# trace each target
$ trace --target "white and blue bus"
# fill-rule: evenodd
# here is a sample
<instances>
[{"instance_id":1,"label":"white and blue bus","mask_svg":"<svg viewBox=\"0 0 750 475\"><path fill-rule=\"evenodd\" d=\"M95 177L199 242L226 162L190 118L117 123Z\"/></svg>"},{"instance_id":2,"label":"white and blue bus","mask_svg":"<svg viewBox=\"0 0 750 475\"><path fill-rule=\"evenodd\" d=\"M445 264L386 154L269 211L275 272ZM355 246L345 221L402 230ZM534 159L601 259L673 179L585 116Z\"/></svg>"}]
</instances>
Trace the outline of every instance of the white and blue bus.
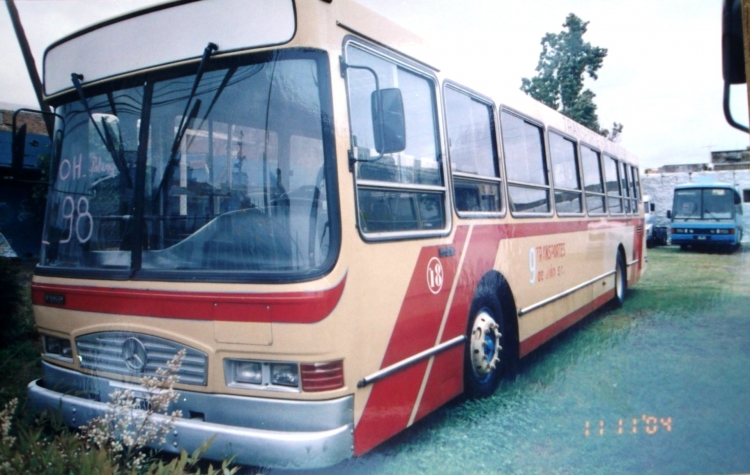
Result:
<instances>
[{"instance_id":1,"label":"white and blue bus","mask_svg":"<svg viewBox=\"0 0 750 475\"><path fill-rule=\"evenodd\" d=\"M742 201L739 192L730 184L711 182L704 183L691 183L675 186L673 208L667 216L671 218L670 231L672 245L678 245L683 249L690 247L727 247L731 249L739 248L742 238L743 229L742 224Z\"/></svg>"}]
</instances>

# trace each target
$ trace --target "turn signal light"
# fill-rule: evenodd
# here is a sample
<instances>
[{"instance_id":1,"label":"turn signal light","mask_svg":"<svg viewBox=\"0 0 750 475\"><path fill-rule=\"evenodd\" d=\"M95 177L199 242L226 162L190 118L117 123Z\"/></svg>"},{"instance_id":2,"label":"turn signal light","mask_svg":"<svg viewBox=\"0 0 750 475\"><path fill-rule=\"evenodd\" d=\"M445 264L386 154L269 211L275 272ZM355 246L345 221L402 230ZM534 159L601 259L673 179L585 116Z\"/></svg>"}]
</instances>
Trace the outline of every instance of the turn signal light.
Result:
<instances>
[{"instance_id":1,"label":"turn signal light","mask_svg":"<svg viewBox=\"0 0 750 475\"><path fill-rule=\"evenodd\" d=\"M343 366L343 360L315 363L304 363L300 365L302 387L303 391L310 392L318 392L338 389L344 387Z\"/></svg>"}]
</instances>

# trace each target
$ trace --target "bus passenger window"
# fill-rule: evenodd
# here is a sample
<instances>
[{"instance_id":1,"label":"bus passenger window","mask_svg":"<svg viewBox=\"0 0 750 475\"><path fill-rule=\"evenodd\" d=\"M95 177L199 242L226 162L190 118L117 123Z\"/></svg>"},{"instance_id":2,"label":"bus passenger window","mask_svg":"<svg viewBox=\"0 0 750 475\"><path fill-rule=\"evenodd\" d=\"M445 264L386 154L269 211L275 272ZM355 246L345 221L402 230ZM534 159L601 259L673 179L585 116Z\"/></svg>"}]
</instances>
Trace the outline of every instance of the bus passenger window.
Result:
<instances>
[{"instance_id":1,"label":"bus passenger window","mask_svg":"<svg viewBox=\"0 0 750 475\"><path fill-rule=\"evenodd\" d=\"M549 132L550 153L553 175L553 182L555 190L555 206L558 214L579 214L583 212L582 190L578 164L578 159L576 143L554 132Z\"/></svg>"},{"instance_id":2,"label":"bus passenger window","mask_svg":"<svg viewBox=\"0 0 750 475\"><path fill-rule=\"evenodd\" d=\"M581 146L581 150L586 198L586 204L589 215L600 215L606 213L606 205L600 158L600 153L586 146Z\"/></svg>"},{"instance_id":3,"label":"bus passenger window","mask_svg":"<svg viewBox=\"0 0 750 475\"><path fill-rule=\"evenodd\" d=\"M604 160L606 183L606 190L608 198L608 206L611 214L622 214L623 210L620 187L619 168L618 163L615 158L606 155Z\"/></svg>"},{"instance_id":4,"label":"bus passenger window","mask_svg":"<svg viewBox=\"0 0 750 475\"><path fill-rule=\"evenodd\" d=\"M633 213L633 209L631 206L631 202L630 197L631 191L628 174L628 166L623 161L621 164L620 176L621 174L621 187L625 212L629 214Z\"/></svg>"},{"instance_id":5,"label":"bus passenger window","mask_svg":"<svg viewBox=\"0 0 750 475\"><path fill-rule=\"evenodd\" d=\"M523 213L546 214L551 212L549 197L549 186L546 162L544 152L543 133L541 128L503 109L501 113L501 122L506 169L508 182L509 203L512 213Z\"/></svg>"},{"instance_id":6,"label":"bus passenger window","mask_svg":"<svg viewBox=\"0 0 750 475\"><path fill-rule=\"evenodd\" d=\"M631 165L631 187L632 189L631 196L633 203L633 207L634 213L637 212L637 205L641 198L640 194L639 177L639 173L637 167Z\"/></svg>"},{"instance_id":7,"label":"bus passenger window","mask_svg":"<svg viewBox=\"0 0 750 475\"><path fill-rule=\"evenodd\" d=\"M451 167L454 185L454 194L456 209L460 212L499 212L501 208L501 183L498 164L492 106L448 84L445 88L445 104Z\"/></svg>"},{"instance_id":8,"label":"bus passenger window","mask_svg":"<svg viewBox=\"0 0 750 475\"><path fill-rule=\"evenodd\" d=\"M430 78L391 60L387 57L350 41L346 48L346 73L351 134L351 154L355 164L359 227L363 233L403 232L417 231L422 235L429 232L445 230L447 223L445 208L445 187L439 141L434 83ZM376 149L373 125L372 101L374 91L395 88L400 90L403 102L406 137L406 148L399 152L379 154Z\"/></svg>"}]
</instances>

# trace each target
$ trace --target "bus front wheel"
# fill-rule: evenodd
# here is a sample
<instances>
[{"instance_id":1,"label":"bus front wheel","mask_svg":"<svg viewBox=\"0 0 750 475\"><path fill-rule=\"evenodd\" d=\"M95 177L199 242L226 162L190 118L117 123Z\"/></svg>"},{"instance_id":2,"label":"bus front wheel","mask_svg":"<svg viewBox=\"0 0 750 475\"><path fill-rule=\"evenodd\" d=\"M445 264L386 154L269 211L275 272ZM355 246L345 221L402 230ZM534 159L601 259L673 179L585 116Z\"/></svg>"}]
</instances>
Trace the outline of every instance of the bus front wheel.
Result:
<instances>
[{"instance_id":1,"label":"bus front wheel","mask_svg":"<svg viewBox=\"0 0 750 475\"><path fill-rule=\"evenodd\" d=\"M485 398L491 396L498 386L506 370L508 363L508 335L500 301L496 295L486 294L479 294L472 304L467 332L468 341L465 352L464 366L465 394L470 398Z\"/></svg>"}]
</instances>

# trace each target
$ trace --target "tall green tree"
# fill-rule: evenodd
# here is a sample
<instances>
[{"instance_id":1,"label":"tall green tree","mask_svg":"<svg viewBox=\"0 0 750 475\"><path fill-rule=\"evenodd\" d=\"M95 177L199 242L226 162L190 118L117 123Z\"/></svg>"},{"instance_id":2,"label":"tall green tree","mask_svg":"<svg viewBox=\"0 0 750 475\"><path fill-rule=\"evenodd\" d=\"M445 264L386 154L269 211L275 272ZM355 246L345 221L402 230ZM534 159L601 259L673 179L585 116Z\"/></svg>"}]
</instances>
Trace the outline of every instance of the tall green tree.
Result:
<instances>
[{"instance_id":1,"label":"tall green tree","mask_svg":"<svg viewBox=\"0 0 750 475\"><path fill-rule=\"evenodd\" d=\"M583 36L586 32L589 22L585 22L571 12L567 17L560 34L548 33L541 40L542 49L536 69L537 75L531 79L523 78L521 90L550 107L555 109L574 120L601 134L613 139L622 132L622 124L613 124L613 132L600 128L594 100L595 94L589 89L584 89L585 74L594 80L598 79L597 72L602 66L603 61L608 52L606 48L596 47L584 41Z\"/></svg>"}]
</instances>

